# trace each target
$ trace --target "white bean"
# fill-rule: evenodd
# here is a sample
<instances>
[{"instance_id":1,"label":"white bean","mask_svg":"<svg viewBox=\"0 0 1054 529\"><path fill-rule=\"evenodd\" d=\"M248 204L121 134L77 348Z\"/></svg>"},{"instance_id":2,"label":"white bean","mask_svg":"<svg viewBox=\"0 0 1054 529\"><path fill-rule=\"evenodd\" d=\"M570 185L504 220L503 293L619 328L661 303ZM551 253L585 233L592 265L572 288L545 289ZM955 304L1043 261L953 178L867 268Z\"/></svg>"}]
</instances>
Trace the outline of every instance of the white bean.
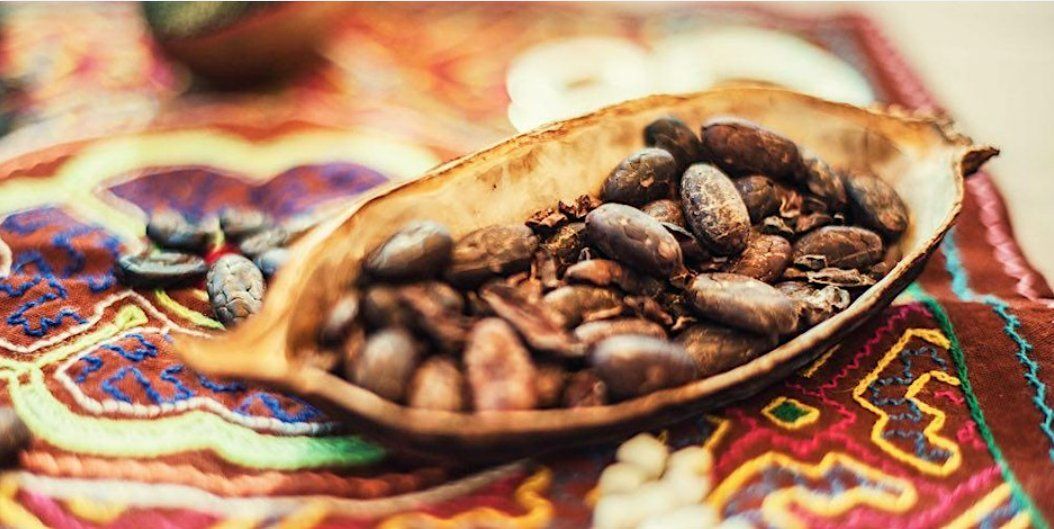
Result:
<instances>
[{"instance_id":1,"label":"white bean","mask_svg":"<svg viewBox=\"0 0 1054 529\"><path fill-rule=\"evenodd\" d=\"M643 484L648 478L638 465L620 462L611 465L604 469L599 478L597 485L599 494L604 495L615 493L629 492L635 490Z\"/></svg>"},{"instance_id":2,"label":"white bean","mask_svg":"<svg viewBox=\"0 0 1054 529\"><path fill-rule=\"evenodd\" d=\"M616 452L616 458L620 461L638 466L650 480L661 476L665 467L668 454L668 447L652 435L645 433L641 433L623 443Z\"/></svg>"}]
</instances>

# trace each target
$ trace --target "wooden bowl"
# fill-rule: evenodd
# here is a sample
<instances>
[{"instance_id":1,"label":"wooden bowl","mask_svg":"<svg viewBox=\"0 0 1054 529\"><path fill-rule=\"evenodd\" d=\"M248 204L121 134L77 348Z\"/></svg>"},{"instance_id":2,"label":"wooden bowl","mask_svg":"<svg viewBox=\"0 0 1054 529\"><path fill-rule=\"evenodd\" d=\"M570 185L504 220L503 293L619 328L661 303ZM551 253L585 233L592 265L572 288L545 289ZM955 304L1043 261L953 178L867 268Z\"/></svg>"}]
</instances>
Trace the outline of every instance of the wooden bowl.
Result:
<instances>
[{"instance_id":1,"label":"wooden bowl","mask_svg":"<svg viewBox=\"0 0 1054 529\"><path fill-rule=\"evenodd\" d=\"M251 379L286 388L347 419L352 427L392 447L417 453L477 460L511 457L603 439L657 426L746 397L808 363L889 304L918 274L960 212L964 178L999 151L987 146L977 146L931 118L908 117L831 102L784 90L758 87L722 89L689 95L656 95L611 106L583 116L545 126L435 168L416 180L382 189L310 233L293 251L297 258L284 269L269 292L262 312L228 334L209 340L179 338L178 348L188 364L206 374ZM848 309L753 361L709 378L599 408L457 413L411 409L383 399L332 374L307 365L296 354L315 341L323 314L357 275L363 255L408 220L429 219L445 223L457 237L483 225L522 222L534 211L586 193L597 194L606 175L622 158L642 146L642 128L664 114L678 116L694 128L713 116L732 115L754 120L795 140L838 168L868 169L897 189L910 211L910 226L899 241L905 258L884 278L866 291Z\"/></svg>"}]
</instances>

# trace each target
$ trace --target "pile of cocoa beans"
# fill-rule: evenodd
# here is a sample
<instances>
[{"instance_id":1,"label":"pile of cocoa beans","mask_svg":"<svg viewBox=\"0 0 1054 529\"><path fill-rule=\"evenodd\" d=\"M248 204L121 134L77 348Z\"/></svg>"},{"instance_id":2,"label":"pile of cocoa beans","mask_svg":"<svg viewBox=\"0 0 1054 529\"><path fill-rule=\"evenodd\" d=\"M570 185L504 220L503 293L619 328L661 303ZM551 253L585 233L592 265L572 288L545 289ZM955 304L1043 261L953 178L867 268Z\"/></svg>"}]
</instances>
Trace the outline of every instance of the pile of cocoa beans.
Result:
<instances>
[{"instance_id":1,"label":"pile of cocoa beans","mask_svg":"<svg viewBox=\"0 0 1054 529\"><path fill-rule=\"evenodd\" d=\"M740 119L716 119L704 124L699 137L683 121L666 116L644 129L645 147L615 166L597 196L581 196L537 212L522 223L482 227L455 239L443 224L418 220L402 227L365 256L358 280L331 309L321 327L316 350L301 352L320 367L339 371L348 381L391 401L415 408L451 411L513 410L599 406L677 386L742 365L846 308L858 294L890 271L900 258L896 240L909 224L906 208L894 190L872 174L842 173L780 134Z\"/></svg>"}]
</instances>

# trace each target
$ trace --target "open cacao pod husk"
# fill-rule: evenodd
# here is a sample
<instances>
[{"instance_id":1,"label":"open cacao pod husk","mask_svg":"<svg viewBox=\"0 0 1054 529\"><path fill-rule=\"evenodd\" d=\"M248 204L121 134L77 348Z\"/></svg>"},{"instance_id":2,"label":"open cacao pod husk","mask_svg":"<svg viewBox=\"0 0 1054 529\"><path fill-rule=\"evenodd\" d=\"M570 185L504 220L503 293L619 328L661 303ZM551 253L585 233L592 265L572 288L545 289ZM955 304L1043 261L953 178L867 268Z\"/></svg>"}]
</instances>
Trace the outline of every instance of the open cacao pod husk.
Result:
<instances>
[{"instance_id":1,"label":"open cacao pod husk","mask_svg":"<svg viewBox=\"0 0 1054 529\"><path fill-rule=\"evenodd\" d=\"M277 276L261 312L228 333L211 339L179 338L179 351L192 367L207 374L255 380L290 390L349 420L351 427L395 449L476 461L516 456L604 439L657 426L749 396L813 360L890 303L918 275L960 212L965 178L998 151L951 132L944 121L859 108L775 88L729 88L688 95L656 95L611 106L583 116L545 126L437 167L418 179L377 190L330 221L312 230L293 249L294 258ZM909 212L909 226L898 241L904 259L842 312L750 362L706 378L614 404L592 408L462 413L413 409L385 400L313 365L297 353L312 349L327 311L359 274L362 259L375 246L408 221L428 219L445 224L456 238L487 224L523 223L533 212L585 194L598 194L606 176L627 154L643 146L641 131L652 120L669 114L684 120L694 130L713 116L735 116L755 121L794 140L842 171L869 171L890 184L901 196Z\"/></svg>"}]
</instances>

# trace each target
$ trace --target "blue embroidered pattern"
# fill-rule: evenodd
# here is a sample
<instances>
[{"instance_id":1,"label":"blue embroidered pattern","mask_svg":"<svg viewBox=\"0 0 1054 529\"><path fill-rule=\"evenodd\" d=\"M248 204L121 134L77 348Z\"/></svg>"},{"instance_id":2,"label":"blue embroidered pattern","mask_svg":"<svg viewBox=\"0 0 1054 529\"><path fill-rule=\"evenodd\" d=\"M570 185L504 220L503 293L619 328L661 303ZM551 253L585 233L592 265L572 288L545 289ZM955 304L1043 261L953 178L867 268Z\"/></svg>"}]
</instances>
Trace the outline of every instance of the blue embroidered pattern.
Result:
<instances>
[{"instance_id":1,"label":"blue embroidered pattern","mask_svg":"<svg viewBox=\"0 0 1054 529\"><path fill-rule=\"evenodd\" d=\"M194 373L180 363L173 363L168 355L160 349L162 341L172 341L169 335L147 335L132 332L125 335L117 342L98 346L95 350L84 356L70 368L70 378L88 393L104 394L110 399L131 404L141 403L155 405L172 404L199 396L227 397L222 400L233 412L247 416L266 416L285 423L320 422L325 420L321 411L304 401L294 397L268 393L248 388L244 383L236 381L214 381L199 373ZM145 398L132 395L131 388L140 389Z\"/></svg>"},{"instance_id":2,"label":"blue embroidered pattern","mask_svg":"<svg viewBox=\"0 0 1054 529\"><path fill-rule=\"evenodd\" d=\"M921 411L915 403L903 397L889 397L881 395L882 389L893 386L902 387L900 394L917 379L912 371L913 358L927 358L933 361L941 370L946 371L948 366L947 361L941 357L937 349L929 345L914 349L903 349L898 356L902 368L899 374L876 379L868 388L870 394L869 399L875 406L886 407L907 407L907 412L893 413L887 410L890 421L883 433L884 437L910 440L917 456L928 461L945 461L952 455L943 448L931 446L923 433L918 427L923 418ZM906 428L900 428L898 423L912 423Z\"/></svg>"},{"instance_id":3,"label":"blue embroidered pattern","mask_svg":"<svg viewBox=\"0 0 1054 529\"><path fill-rule=\"evenodd\" d=\"M0 229L19 237L35 235L41 230L57 226L61 230L51 236L50 242L53 248L61 251L61 256L47 255L37 248L18 248L17 244L12 248L13 260L10 276L0 281L0 291L12 299L20 299L37 286L46 286L47 290L13 308L6 319L8 325L19 327L26 336L40 338L69 321L81 324L87 322L76 309L61 303L69 298L68 289L78 285L65 280L81 280L92 293L101 293L117 283L111 269L120 251L120 241L98 226L81 224L55 208L42 208L7 216L0 225ZM107 258L101 262L97 259L91 262L102 273L90 273L86 271L89 259L82 251L77 249L75 242L89 237L94 238L88 246L106 251ZM57 257L59 262L51 261Z\"/></svg>"},{"instance_id":4,"label":"blue embroidered pattern","mask_svg":"<svg viewBox=\"0 0 1054 529\"><path fill-rule=\"evenodd\" d=\"M1024 368L1024 378L1034 391L1032 401L1043 417L1039 427L1051 444L1047 455L1054 461L1054 410L1047 403L1047 386L1039 377L1040 366L1030 355L1034 347L1017 331L1020 327L1020 320L1010 312L1010 306L997 296L989 294L979 295L970 287L968 273L963 264L955 240L955 232L954 228L947 233L941 247L946 263L946 268L951 277L951 287L954 294L964 301L981 301L990 306L993 310L1004 322L1004 331L1017 347L1015 355Z\"/></svg>"}]
</instances>

